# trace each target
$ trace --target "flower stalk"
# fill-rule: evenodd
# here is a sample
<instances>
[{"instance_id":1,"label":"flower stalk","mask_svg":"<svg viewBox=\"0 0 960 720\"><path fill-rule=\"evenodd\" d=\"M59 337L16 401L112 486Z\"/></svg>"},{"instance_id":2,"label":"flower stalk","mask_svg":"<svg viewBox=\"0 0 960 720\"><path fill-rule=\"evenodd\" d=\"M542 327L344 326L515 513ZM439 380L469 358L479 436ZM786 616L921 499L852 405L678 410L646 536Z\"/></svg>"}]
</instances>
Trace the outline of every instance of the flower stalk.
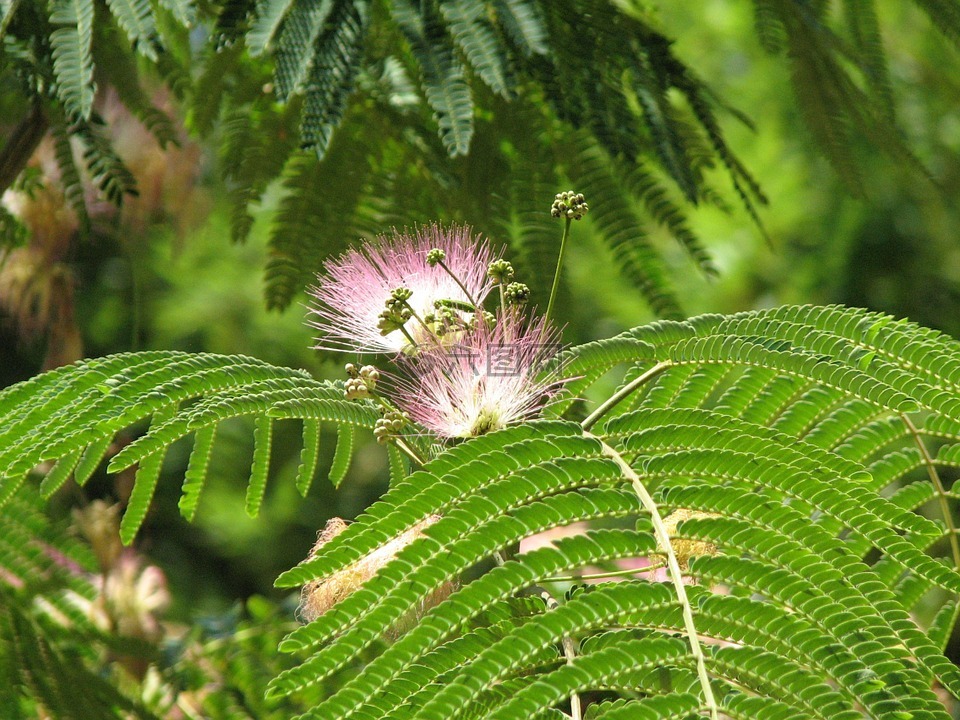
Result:
<instances>
[{"instance_id":1,"label":"flower stalk","mask_svg":"<svg viewBox=\"0 0 960 720\"><path fill-rule=\"evenodd\" d=\"M551 209L551 216L557 218L563 218L565 222L552 289L545 316L548 320L551 316L559 286L560 277L564 259L565 250L571 224L573 220L580 220L588 213L589 207L584 198L583 194L572 191L557 193Z\"/></svg>"},{"instance_id":2,"label":"flower stalk","mask_svg":"<svg viewBox=\"0 0 960 720\"><path fill-rule=\"evenodd\" d=\"M562 236L555 274L546 312L545 317L549 319L551 316L559 286L560 278L564 259L565 249L571 223L571 218L566 218L564 229Z\"/></svg>"}]
</instances>

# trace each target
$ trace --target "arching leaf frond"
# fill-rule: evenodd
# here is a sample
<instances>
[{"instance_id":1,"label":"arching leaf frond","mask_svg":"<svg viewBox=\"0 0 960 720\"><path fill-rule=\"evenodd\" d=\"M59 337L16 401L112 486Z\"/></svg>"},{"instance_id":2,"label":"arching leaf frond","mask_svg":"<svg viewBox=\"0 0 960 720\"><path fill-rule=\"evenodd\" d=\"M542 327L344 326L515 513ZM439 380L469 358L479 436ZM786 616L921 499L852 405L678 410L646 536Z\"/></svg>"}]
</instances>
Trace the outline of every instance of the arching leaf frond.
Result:
<instances>
[{"instance_id":1,"label":"arching leaf frond","mask_svg":"<svg viewBox=\"0 0 960 720\"><path fill-rule=\"evenodd\" d=\"M205 478L217 425L230 418L246 416L256 419L255 447L247 500L248 513L257 514L269 471L271 426L275 420L296 419L306 422L306 461L297 485L305 492L316 466L317 423L324 421L371 428L378 415L373 407L345 402L341 386L312 380L305 373L279 368L246 357L154 352L135 355L120 355L83 362L0 392L3 478L0 487L4 502L12 498L31 470L43 462L60 460L41 488L45 496L54 492L72 473L79 484L86 481L106 454L114 435L145 419L152 418L149 430L110 458L109 469L113 473L138 463L134 487L121 528L124 541L131 541L144 518L159 479L163 456L168 445L191 434L196 436L184 484L181 513L192 518ZM352 445L342 438L334 477L342 477ZM56 428L60 431L56 443L39 440ZM40 398L33 406L17 402L24 396Z\"/></svg>"}]
</instances>

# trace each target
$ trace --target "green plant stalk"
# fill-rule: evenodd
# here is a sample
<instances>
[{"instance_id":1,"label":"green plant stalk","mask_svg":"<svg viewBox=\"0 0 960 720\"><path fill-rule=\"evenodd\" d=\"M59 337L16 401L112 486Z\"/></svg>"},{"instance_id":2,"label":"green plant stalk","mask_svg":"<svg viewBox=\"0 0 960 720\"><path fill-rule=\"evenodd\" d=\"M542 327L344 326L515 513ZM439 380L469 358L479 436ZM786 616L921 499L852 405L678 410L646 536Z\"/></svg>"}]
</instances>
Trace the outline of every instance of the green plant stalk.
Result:
<instances>
[{"instance_id":1,"label":"green plant stalk","mask_svg":"<svg viewBox=\"0 0 960 720\"><path fill-rule=\"evenodd\" d=\"M624 386L605 401L581 423L581 427L584 431L588 431L609 411L637 389L673 365L671 361L661 361L650 369Z\"/></svg>"},{"instance_id":2,"label":"green plant stalk","mask_svg":"<svg viewBox=\"0 0 960 720\"><path fill-rule=\"evenodd\" d=\"M692 609L683 584L683 575L671 544L669 535L656 503L645 487L640 477L629 465L616 450L607 444L599 437L584 430L584 436L595 440L601 444L602 454L617 464L623 474L630 482L643 507L650 513L655 535L666 557L669 574L673 583L681 607L685 628L692 654L696 661L698 677L702 689L705 707L709 710L711 720L719 720L718 708L705 666L705 659L694 622Z\"/></svg>"},{"instance_id":3,"label":"green plant stalk","mask_svg":"<svg viewBox=\"0 0 960 720\"><path fill-rule=\"evenodd\" d=\"M422 467L426 462L417 452L398 436L393 436L391 439L397 447L412 460ZM375 401L386 411L396 411L396 407L374 390L368 389L369 398ZM412 339L406 332L405 328L400 328L412 343Z\"/></svg>"},{"instance_id":4,"label":"green plant stalk","mask_svg":"<svg viewBox=\"0 0 960 720\"><path fill-rule=\"evenodd\" d=\"M49 125L49 121L40 101L35 101L31 107L26 117L9 133L7 141L0 152L0 195L12 185L26 165L35 150L45 135ZM9 20L15 11L17 2L10 9L5 20ZM1 37L6 29L5 24L0 34Z\"/></svg>"},{"instance_id":5,"label":"green plant stalk","mask_svg":"<svg viewBox=\"0 0 960 720\"><path fill-rule=\"evenodd\" d=\"M565 224L560 246L554 280L547 308L545 315L545 319L550 319L555 300L558 290L561 273L564 257L566 243L572 221L572 218L567 218Z\"/></svg>"},{"instance_id":6,"label":"green plant stalk","mask_svg":"<svg viewBox=\"0 0 960 720\"><path fill-rule=\"evenodd\" d=\"M419 456L420 455L401 438L395 437L393 439L394 444L411 459L419 465L422 466L425 464L425 460Z\"/></svg>"},{"instance_id":7,"label":"green plant stalk","mask_svg":"<svg viewBox=\"0 0 960 720\"><path fill-rule=\"evenodd\" d=\"M21 0L13 0L5 14L0 22L0 39L5 35L11 21L19 6Z\"/></svg>"},{"instance_id":8,"label":"green plant stalk","mask_svg":"<svg viewBox=\"0 0 960 720\"><path fill-rule=\"evenodd\" d=\"M576 657L576 650L573 640L569 635L562 638L562 644L567 665L571 665L574 661ZM574 692L570 697L571 713L571 720L582 720L582 709L579 694ZM549 610L553 610L560 606L558 602L548 591L541 591L541 597L545 602Z\"/></svg>"},{"instance_id":9,"label":"green plant stalk","mask_svg":"<svg viewBox=\"0 0 960 720\"><path fill-rule=\"evenodd\" d=\"M417 347L417 343L409 332L404 325L400 325L399 329L406 338L410 344L412 349Z\"/></svg>"},{"instance_id":10,"label":"green plant stalk","mask_svg":"<svg viewBox=\"0 0 960 720\"><path fill-rule=\"evenodd\" d=\"M928 475L936 490L938 502L947 530L955 569L960 570L960 541L957 536L957 531L947 498L948 494L936 469L935 462L923 441L917 428L906 414L900 412L900 417L912 436L920 452L927 470Z\"/></svg>"},{"instance_id":11,"label":"green plant stalk","mask_svg":"<svg viewBox=\"0 0 960 720\"><path fill-rule=\"evenodd\" d=\"M542 582L578 582L586 580L602 579L635 575L650 572L664 567L665 563L661 561L641 568L633 568L607 572L590 574L586 574L575 576L556 576L543 579Z\"/></svg>"},{"instance_id":12,"label":"green plant stalk","mask_svg":"<svg viewBox=\"0 0 960 720\"><path fill-rule=\"evenodd\" d=\"M449 268L441 259L438 264L446 271L449 276L453 279L463 292L465 296L473 306L475 311L479 311L479 307L476 301L462 282Z\"/></svg>"},{"instance_id":13,"label":"green plant stalk","mask_svg":"<svg viewBox=\"0 0 960 720\"><path fill-rule=\"evenodd\" d=\"M412 316L427 332L434 341L438 347L442 347L442 343L440 339L436 334L419 315L408 301L404 300L404 304L409 310ZM416 347L416 343L409 334L405 332L405 334L415 348Z\"/></svg>"}]
</instances>

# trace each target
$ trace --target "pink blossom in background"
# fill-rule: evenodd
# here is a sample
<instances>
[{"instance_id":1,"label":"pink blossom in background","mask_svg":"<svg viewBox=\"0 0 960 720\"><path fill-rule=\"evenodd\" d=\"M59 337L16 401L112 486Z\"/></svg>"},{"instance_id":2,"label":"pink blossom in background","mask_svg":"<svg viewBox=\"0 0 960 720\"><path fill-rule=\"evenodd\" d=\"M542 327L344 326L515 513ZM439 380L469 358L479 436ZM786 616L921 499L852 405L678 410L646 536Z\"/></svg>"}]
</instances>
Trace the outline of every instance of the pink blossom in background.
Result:
<instances>
[{"instance_id":1,"label":"pink blossom in background","mask_svg":"<svg viewBox=\"0 0 960 720\"><path fill-rule=\"evenodd\" d=\"M447 228L434 225L418 230L415 235L395 232L391 238L381 236L378 243L351 249L339 257L326 263L316 285L308 291L318 304L309 308L313 318L309 324L321 331L315 348L326 350L396 354L406 349L410 342L399 329L384 336L378 328L379 317L394 290L403 287L413 291L409 303L421 318L434 311L434 302L438 300L471 301L458 284L441 266L429 266L426 256L431 249L438 248L444 252L446 265L465 286L473 300L481 305L494 285L487 275L488 264L496 257L488 243L472 235L469 226L454 226ZM404 327L418 343L429 341L427 333L414 317Z\"/></svg>"},{"instance_id":2,"label":"pink blossom in background","mask_svg":"<svg viewBox=\"0 0 960 720\"><path fill-rule=\"evenodd\" d=\"M398 406L409 414L410 418L438 436L449 438L474 437L531 418L558 392L563 382L553 373L545 372L545 367L559 351L559 334L544 319L526 320L514 313L508 313L492 322L480 322L475 330L462 334L454 346L425 352L417 356L400 359L398 363L404 372L393 395Z\"/></svg>"}]
</instances>

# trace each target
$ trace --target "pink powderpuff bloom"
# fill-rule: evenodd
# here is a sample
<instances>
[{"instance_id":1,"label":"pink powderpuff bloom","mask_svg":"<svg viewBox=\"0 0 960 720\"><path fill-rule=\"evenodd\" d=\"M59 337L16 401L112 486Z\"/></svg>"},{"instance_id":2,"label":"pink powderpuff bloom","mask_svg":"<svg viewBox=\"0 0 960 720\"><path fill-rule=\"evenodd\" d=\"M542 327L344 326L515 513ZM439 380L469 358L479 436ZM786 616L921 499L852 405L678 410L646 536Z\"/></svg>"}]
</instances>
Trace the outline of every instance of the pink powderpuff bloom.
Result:
<instances>
[{"instance_id":1,"label":"pink powderpuff bloom","mask_svg":"<svg viewBox=\"0 0 960 720\"><path fill-rule=\"evenodd\" d=\"M401 358L398 363L405 373L392 396L397 405L413 420L440 437L451 438L475 437L533 417L559 391L564 381L545 368L560 350L559 332L544 319L524 320L518 313L508 313L491 322L480 322L474 330L461 334L456 345L446 349L435 348L418 356Z\"/></svg>"},{"instance_id":2,"label":"pink powderpuff bloom","mask_svg":"<svg viewBox=\"0 0 960 720\"><path fill-rule=\"evenodd\" d=\"M322 332L315 348L327 350L395 354L412 349L409 339L398 329L383 335L378 326L379 318L394 290L403 287L413 292L408 303L420 318L434 312L436 300L482 303L494 285L486 270L495 256L488 243L472 236L468 226L441 227L433 225L419 230L413 236L394 231L392 238L379 237L379 243L351 249L338 258L327 262L316 286L308 291L319 303L308 309L316 318L308 323ZM435 342L416 317L411 317L403 327L418 345ZM427 253L436 247L444 252L444 263L469 292L470 298L449 273L439 265L431 266L427 261ZM467 321L472 314L460 311Z\"/></svg>"}]
</instances>

